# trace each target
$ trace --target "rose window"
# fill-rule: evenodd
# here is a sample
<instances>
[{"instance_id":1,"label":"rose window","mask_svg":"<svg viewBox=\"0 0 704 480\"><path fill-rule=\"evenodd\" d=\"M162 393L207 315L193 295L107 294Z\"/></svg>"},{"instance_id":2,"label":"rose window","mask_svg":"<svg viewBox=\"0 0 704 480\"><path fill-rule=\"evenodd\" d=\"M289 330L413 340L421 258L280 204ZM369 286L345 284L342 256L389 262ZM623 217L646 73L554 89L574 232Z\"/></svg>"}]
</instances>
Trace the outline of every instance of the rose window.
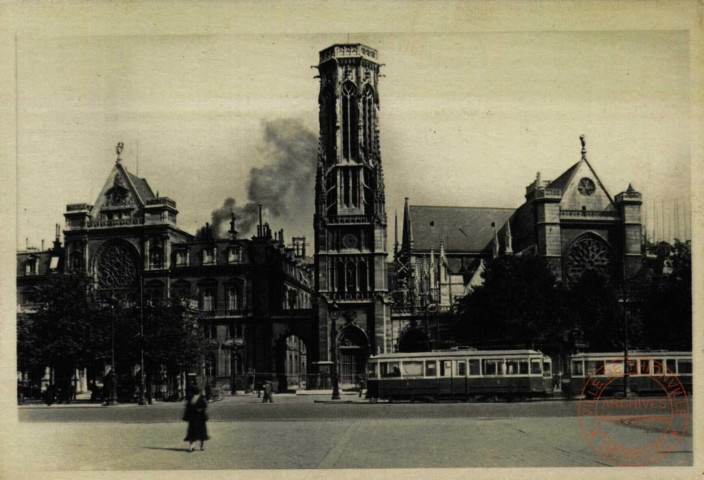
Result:
<instances>
[{"instance_id":1,"label":"rose window","mask_svg":"<svg viewBox=\"0 0 704 480\"><path fill-rule=\"evenodd\" d=\"M569 250L566 261L567 276L570 281L575 282L579 280L585 272L590 271L598 272L604 275L608 275L611 263L611 253L609 247L603 240L590 236L585 236L577 241Z\"/></svg>"},{"instance_id":2,"label":"rose window","mask_svg":"<svg viewBox=\"0 0 704 480\"><path fill-rule=\"evenodd\" d=\"M137 267L135 259L132 253L126 245L113 244L106 247L100 254L97 264L97 270L98 282L101 288L111 289L116 288L127 288L133 284L137 274Z\"/></svg>"}]
</instances>

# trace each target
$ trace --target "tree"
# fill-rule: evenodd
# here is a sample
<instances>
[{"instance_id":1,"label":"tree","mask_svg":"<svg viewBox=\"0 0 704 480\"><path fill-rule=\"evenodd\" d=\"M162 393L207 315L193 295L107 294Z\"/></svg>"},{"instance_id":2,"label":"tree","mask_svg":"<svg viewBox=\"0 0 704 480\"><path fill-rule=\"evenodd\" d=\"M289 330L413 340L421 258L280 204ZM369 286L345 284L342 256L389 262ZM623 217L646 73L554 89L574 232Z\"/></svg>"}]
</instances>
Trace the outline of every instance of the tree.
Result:
<instances>
[{"instance_id":1,"label":"tree","mask_svg":"<svg viewBox=\"0 0 704 480\"><path fill-rule=\"evenodd\" d=\"M654 247L656 258L649 261L648 267L653 271L652 280L642 291L639 300L645 335L644 340L648 347L675 350L692 350L692 287L691 242L675 240L674 245L662 243Z\"/></svg>"},{"instance_id":2,"label":"tree","mask_svg":"<svg viewBox=\"0 0 704 480\"><path fill-rule=\"evenodd\" d=\"M173 378L182 372L197 370L201 365L210 345L205 336L196 316L189 312L178 299L164 299L145 302L144 319L144 350L145 366L149 387L152 383L155 375L163 365L169 377Z\"/></svg>"},{"instance_id":3,"label":"tree","mask_svg":"<svg viewBox=\"0 0 704 480\"><path fill-rule=\"evenodd\" d=\"M463 342L484 348L505 348L528 347L542 348L547 354L560 350L566 328L568 316L565 307L565 294L561 285L556 283L554 275L544 259L540 257L506 255L497 258L489 263L483 275L484 283L460 301L459 308L460 321L455 325L455 334Z\"/></svg>"},{"instance_id":4,"label":"tree","mask_svg":"<svg viewBox=\"0 0 704 480\"><path fill-rule=\"evenodd\" d=\"M92 280L84 276L72 275L51 276L47 282L38 289L37 301L42 305L37 313L21 317L18 321L18 349L19 365L28 367L47 366L54 368L56 383L67 385L70 381L76 368L82 368L90 365L98 353L106 348L107 334L103 320L104 314L96 295Z\"/></svg>"}]
</instances>

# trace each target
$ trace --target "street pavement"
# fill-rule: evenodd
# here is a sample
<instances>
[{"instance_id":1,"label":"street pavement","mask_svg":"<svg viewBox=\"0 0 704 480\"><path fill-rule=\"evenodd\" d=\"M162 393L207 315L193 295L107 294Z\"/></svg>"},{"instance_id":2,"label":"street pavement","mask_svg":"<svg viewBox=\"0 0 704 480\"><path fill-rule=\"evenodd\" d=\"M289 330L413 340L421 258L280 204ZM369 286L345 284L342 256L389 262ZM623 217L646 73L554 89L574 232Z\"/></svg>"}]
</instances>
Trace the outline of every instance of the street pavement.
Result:
<instances>
[{"instance_id":1,"label":"street pavement","mask_svg":"<svg viewBox=\"0 0 704 480\"><path fill-rule=\"evenodd\" d=\"M510 403L371 404L353 395L343 395L343 400L351 403L329 403L329 395L275 395L273 404L263 404L257 396L239 395L210 404L208 426L211 438L203 452L188 453L183 439L186 425L180 419L183 405L179 403L159 403L148 406L124 405L105 407L80 404L54 406L30 405L18 407L18 430L13 467L35 471L178 470L255 469L505 467L541 467L608 466L607 462L592 451L582 436L577 417L578 401L541 401ZM658 464L662 466L685 466L693 464L691 428L677 449ZM621 438L657 439L660 433L657 426L619 425ZM22 455L28 451L41 452L38 456Z\"/></svg>"}]
</instances>

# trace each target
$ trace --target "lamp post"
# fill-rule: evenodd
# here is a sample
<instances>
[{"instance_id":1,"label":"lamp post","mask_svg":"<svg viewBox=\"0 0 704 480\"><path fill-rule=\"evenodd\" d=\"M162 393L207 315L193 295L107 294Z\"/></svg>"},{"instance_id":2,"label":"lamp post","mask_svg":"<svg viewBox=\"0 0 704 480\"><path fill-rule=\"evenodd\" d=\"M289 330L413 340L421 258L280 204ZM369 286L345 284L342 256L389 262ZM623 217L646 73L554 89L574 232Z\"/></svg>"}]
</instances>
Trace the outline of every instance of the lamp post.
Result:
<instances>
[{"instance_id":1,"label":"lamp post","mask_svg":"<svg viewBox=\"0 0 704 480\"><path fill-rule=\"evenodd\" d=\"M115 358L115 318L116 314L117 300L113 293L112 297L111 308L111 370L108 374L110 378L110 390L108 394L108 404L117 404L117 380Z\"/></svg>"},{"instance_id":2,"label":"lamp post","mask_svg":"<svg viewBox=\"0 0 704 480\"><path fill-rule=\"evenodd\" d=\"M339 317L340 308L334 301L329 307L329 312L331 320L331 330L330 339L331 343L332 369L331 373L332 387L332 400L339 400L340 396L338 378L337 342L336 341L336 322Z\"/></svg>"},{"instance_id":3,"label":"lamp post","mask_svg":"<svg viewBox=\"0 0 704 480\"><path fill-rule=\"evenodd\" d=\"M629 356L629 328L628 321L627 302L628 302L626 286L626 280L624 275L622 286L622 320L624 332L624 397L628 398L631 396L630 381L630 373L628 369L629 365L628 354Z\"/></svg>"},{"instance_id":4,"label":"lamp post","mask_svg":"<svg viewBox=\"0 0 704 480\"><path fill-rule=\"evenodd\" d=\"M140 280L140 377L139 394L138 405L146 405L145 396L145 384L144 353L144 317L143 313L144 307L143 289L144 285L143 271Z\"/></svg>"}]
</instances>

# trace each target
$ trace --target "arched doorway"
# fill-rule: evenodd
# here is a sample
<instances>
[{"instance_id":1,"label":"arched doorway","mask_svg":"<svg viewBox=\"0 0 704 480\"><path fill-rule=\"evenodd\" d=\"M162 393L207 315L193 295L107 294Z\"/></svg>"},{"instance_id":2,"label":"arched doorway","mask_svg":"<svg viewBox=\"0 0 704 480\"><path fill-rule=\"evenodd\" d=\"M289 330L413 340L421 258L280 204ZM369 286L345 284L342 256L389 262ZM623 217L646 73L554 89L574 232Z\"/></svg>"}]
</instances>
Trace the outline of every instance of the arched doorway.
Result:
<instances>
[{"instance_id":1,"label":"arched doorway","mask_svg":"<svg viewBox=\"0 0 704 480\"><path fill-rule=\"evenodd\" d=\"M429 351L429 346L430 344L428 336L424 332L417 328L410 328L403 334L399 340L399 344L398 348L399 352L407 353L416 352L424 352Z\"/></svg>"},{"instance_id":2,"label":"arched doorway","mask_svg":"<svg viewBox=\"0 0 704 480\"><path fill-rule=\"evenodd\" d=\"M338 337L338 355L339 381L341 385L356 385L358 376L364 376L368 355L368 343L367 336L362 329L352 325L349 325L342 330Z\"/></svg>"}]
</instances>

